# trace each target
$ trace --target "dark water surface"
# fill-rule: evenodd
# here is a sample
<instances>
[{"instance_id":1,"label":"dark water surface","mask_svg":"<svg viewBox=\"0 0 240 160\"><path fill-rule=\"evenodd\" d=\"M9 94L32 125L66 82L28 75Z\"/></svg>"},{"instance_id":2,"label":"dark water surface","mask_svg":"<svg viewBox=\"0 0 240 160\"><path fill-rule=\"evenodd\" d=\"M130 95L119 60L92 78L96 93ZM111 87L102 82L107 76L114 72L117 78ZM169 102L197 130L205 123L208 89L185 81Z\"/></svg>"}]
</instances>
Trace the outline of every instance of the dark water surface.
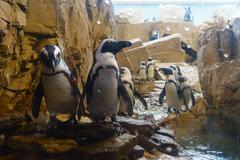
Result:
<instances>
[{"instance_id":1,"label":"dark water surface","mask_svg":"<svg viewBox=\"0 0 240 160\"><path fill-rule=\"evenodd\" d=\"M187 155L191 155L190 157L194 160L226 160L224 159L231 160L240 160L240 143L239 136L233 135L226 132L221 125L221 119L217 116L212 115L205 119L197 121L194 120L189 122L187 126L176 128L177 136L177 140L187 148L180 154Z\"/></svg>"}]
</instances>

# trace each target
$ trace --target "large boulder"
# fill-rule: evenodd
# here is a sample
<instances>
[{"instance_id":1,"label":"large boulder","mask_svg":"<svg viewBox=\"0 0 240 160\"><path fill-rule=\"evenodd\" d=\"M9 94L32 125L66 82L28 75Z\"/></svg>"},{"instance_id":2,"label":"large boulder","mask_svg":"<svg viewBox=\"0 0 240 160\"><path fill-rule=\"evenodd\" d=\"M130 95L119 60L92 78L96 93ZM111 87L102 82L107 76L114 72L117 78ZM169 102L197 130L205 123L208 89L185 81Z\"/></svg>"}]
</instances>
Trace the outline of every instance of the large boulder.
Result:
<instances>
[{"instance_id":1,"label":"large boulder","mask_svg":"<svg viewBox=\"0 0 240 160\"><path fill-rule=\"evenodd\" d=\"M197 47L197 42L199 31L197 27L192 23L191 22L177 21L178 22L170 21L162 21L143 23L133 24L125 22L121 22L118 17L118 20L116 24L117 30L117 39L124 40L129 40L137 38L140 38L143 42L147 42L150 40L151 32L155 30L159 32L161 37L165 34L172 34L179 33L181 37L181 40L188 44L189 45L195 50L197 50L198 46Z\"/></svg>"},{"instance_id":2,"label":"large boulder","mask_svg":"<svg viewBox=\"0 0 240 160\"><path fill-rule=\"evenodd\" d=\"M217 110L221 117L224 121L223 127L228 126L227 128L231 130L232 133L239 135L240 131L239 129L240 123L239 119L240 119L240 81L240 64L239 53L234 49L239 47L238 39L239 37L235 36L239 33L234 29L230 32L234 33L229 35L229 29L222 30L222 29L213 28L205 32L209 35L208 40L204 42L206 43L200 48L198 55L198 64L199 76L202 90L205 97L209 104L214 106ZM236 28L236 24L238 27L238 23L234 23L232 28ZM225 44L232 44L230 45L222 45L224 41ZM232 38L235 38L235 41L232 41Z\"/></svg>"}]
</instances>

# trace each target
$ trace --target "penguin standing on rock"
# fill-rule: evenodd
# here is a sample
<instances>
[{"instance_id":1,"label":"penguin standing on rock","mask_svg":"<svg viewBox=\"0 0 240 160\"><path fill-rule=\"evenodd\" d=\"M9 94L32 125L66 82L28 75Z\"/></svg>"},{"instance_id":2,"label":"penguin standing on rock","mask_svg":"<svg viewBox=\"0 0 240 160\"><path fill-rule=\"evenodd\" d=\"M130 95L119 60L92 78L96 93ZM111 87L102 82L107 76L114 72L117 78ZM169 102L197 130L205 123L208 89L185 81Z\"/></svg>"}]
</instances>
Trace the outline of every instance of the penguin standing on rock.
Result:
<instances>
[{"instance_id":1,"label":"penguin standing on rock","mask_svg":"<svg viewBox=\"0 0 240 160\"><path fill-rule=\"evenodd\" d=\"M181 75L182 77L182 74L179 66L175 65L171 65L170 67L173 71L173 73L175 77L176 80L178 80Z\"/></svg>"},{"instance_id":2,"label":"penguin standing on rock","mask_svg":"<svg viewBox=\"0 0 240 160\"><path fill-rule=\"evenodd\" d=\"M188 111L190 110L189 103L191 99L192 107L195 105L195 99L191 86L187 84L187 78L183 77L179 77L180 88L183 96L182 103L182 104L186 106L186 110Z\"/></svg>"},{"instance_id":3,"label":"penguin standing on rock","mask_svg":"<svg viewBox=\"0 0 240 160\"><path fill-rule=\"evenodd\" d=\"M126 90L121 81L120 76L118 65L116 60L116 56L122 48L128 47L132 45L132 43L128 41L118 41L111 39L106 39L101 42L96 51L94 55L94 62L90 71L88 75L88 78L86 83L82 95L81 103L82 107L86 95L87 99L87 109L90 113L93 120L97 122L103 122L106 118L110 118L114 123L117 114L119 110L119 99L121 94L126 104L127 111L129 115L132 115L133 107L131 100Z\"/></svg>"},{"instance_id":4,"label":"penguin standing on rock","mask_svg":"<svg viewBox=\"0 0 240 160\"><path fill-rule=\"evenodd\" d=\"M132 76L130 70L126 67L120 67L120 74L121 80L129 95L131 100L132 104L135 105L135 97L139 99L145 108L146 109L148 109L147 103L145 99L142 96L134 87L133 81L132 80ZM126 109L124 105L123 101L121 98L120 104L119 113L123 113L122 114L126 113Z\"/></svg>"},{"instance_id":5,"label":"penguin standing on rock","mask_svg":"<svg viewBox=\"0 0 240 160\"><path fill-rule=\"evenodd\" d=\"M168 112L171 112L171 108L173 108L175 110L176 114L179 114L180 109L181 105L181 92L178 84L177 83L173 74L174 74L172 69L168 68L160 68L160 71L162 71L166 77L166 80L165 85L161 93L160 94L159 99L159 103L162 104L163 102L164 97L166 96L166 99L168 107Z\"/></svg>"},{"instance_id":6,"label":"penguin standing on rock","mask_svg":"<svg viewBox=\"0 0 240 160\"><path fill-rule=\"evenodd\" d=\"M147 78L149 81L153 81L154 80L155 70L153 59L152 57L148 57L147 64Z\"/></svg>"},{"instance_id":7,"label":"penguin standing on rock","mask_svg":"<svg viewBox=\"0 0 240 160\"><path fill-rule=\"evenodd\" d=\"M145 61L141 61L139 67L138 71L137 72L137 79L139 79L141 81L146 81L147 80L147 76L146 63Z\"/></svg>"},{"instance_id":8,"label":"penguin standing on rock","mask_svg":"<svg viewBox=\"0 0 240 160\"><path fill-rule=\"evenodd\" d=\"M55 45L48 45L43 47L40 54L40 57L42 64L41 78L38 84L33 96L32 109L33 118L37 118L39 114L41 102L43 97L44 97L48 111L49 111L50 115L49 127L56 127L57 122L56 115L58 113L63 113L61 114L69 113L71 114L70 121L72 123L76 123L76 114L78 109L80 97L80 93L78 88L76 79L71 73L68 67L62 58L60 48Z\"/></svg>"}]
</instances>

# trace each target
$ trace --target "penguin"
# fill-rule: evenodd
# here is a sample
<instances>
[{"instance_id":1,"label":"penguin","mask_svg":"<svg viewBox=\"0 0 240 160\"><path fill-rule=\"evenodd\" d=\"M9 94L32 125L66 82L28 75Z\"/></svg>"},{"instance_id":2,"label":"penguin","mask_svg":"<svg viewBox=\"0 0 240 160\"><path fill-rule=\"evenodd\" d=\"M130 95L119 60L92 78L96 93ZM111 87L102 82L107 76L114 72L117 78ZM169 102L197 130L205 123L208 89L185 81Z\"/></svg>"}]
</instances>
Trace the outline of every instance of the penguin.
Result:
<instances>
[{"instance_id":1,"label":"penguin","mask_svg":"<svg viewBox=\"0 0 240 160\"><path fill-rule=\"evenodd\" d=\"M162 104L163 102L164 97L166 96L166 99L168 107L168 112L171 112L171 108L173 108L175 110L176 114L179 114L180 109L181 105L181 95L180 88L174 76L173 70L169 68L160 68L160 69L164 74L166 76L166 80L165 85L161 93L160 94L159 99L159 103Z\"/></svg>"},{"instance_id":2,"label":"penguin","mask_svg":"<svg viewBox=\"0 0 240 160\"><path fill-rule=\"evenodd\" d=\"M153 81L154 79L155 73L155 69L153 59L152 57L148 57L147 64L147 78L149 81Z\"/></svg>"},{"instance_id":3,"label":"penguin","mask_svg":"<svg viewBox=\"0 0 240 160\"><path fill-rule=\"evenodd\" d=\"M142 96L134 87L133 81L132 80L132 76L130 70L126 67L120 67L120 76L121 80L129 95L131 99L131 101L134 107L135 103L135 97L138 98L145 108L146 109L148 109L148 106L146 101ZM123 102L123 98L122 100L121 98L120 103L119 113L122 114L126 113L126 109Z\"/></svg>"},{"instance_id":4,"label":"penguin","mask_svg":"<svg viewBox=\"0 0 240 160\"><path fill-rule=\"evenodd\" d=\"M34 118L37 118L39 114L41 102L43 97L44 97L48 111L49 111L50 115L49 127L56 127L57 120L55 116L59 113L66 114L66 113L71 114L70 121L72 124L76 124L76 114L78 109L80 98L80 94L79 89L77 85L77 79L73 76L65 62L61 56L61 51L58 46L54 45L45 45L41 50L40 57L41 63L42 61L40 82L39 82L35 91L33 95L32 108L32 114Z\"/></svg>"},{"instance_id":5,"label":"penguin","mask_svg":"<svg viewBox=\"0 0 240 160\"><path fill-rule=\"evenodd\" d=\"M137 79L141 81L146 81L147 79L146 63L145 61L141 61L139 67L138 71L137 72Z\"/></svg>"},{"instance_id":6,"label":"penguin","mask_svg":"<svg viewBox=\"0 0 240 160\"><path fill-rule=\"evenodd\" d=\"M195 106L195 98L191 87L188 83L187 85L187 78L186 78L182 76L180 77L179 78L180 87L182 94L183 98L182 100L182 104L186 106L186 110L188 111L190 110L189 103L191 99L192 107Z\"/></svg>"},{"instance_id":7,"label":"penguin","mask_svg":"<svg viewBox=\"0 0 240 160\"><path fill-rule=\"evenodd\" d=\"M182 74L179 66L175 65L170 65L172 66L168 67L172 69L176 80L178 80L181 75L182 77Z\"/></svg>"},{"instance_id":8,"label":"penguin","mask_svg":"<svg viewBox=\"0 0 240 160\"><path fill-rule=\"evenodd\" d=\"M128 41L117 41L113 39L104 39L99 45L94 55L94 61L91 69L88 75L88 78L83 91L81 101L81 105L82 107L86 95L87 103L87 109L90 114L93 121L98 122L103 122L107 118L111 118L112 122L116 122L116 116L119 110L119 100L120 96L122 96L126 105L127 111L129 115L133 115L133 105L127 91L124 86L120 78L120 74L118 65L116 60L116 56L123 48L128 47L132 45L132 43Z\"/></svg>"}]
</instances>

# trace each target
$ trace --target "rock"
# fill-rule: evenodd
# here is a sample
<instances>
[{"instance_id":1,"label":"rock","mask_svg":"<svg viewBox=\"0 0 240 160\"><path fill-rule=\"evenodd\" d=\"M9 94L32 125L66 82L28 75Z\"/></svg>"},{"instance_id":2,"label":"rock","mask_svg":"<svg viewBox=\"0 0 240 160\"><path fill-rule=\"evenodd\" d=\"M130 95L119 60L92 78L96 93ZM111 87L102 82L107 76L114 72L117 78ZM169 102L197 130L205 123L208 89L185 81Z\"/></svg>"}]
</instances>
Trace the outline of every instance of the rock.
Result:
<instances>
[{"instance_id":1,"label":"rock","mask_svg":"<svg viewBox=\"0 0 240 160\"><path fill-rule=\"evenodd\" d=\"M180 39L180 35L178 34L172 34L174 35L167 36L162 38L147 42L143 43L143 44L146 48L150 55L155 54L160 52L169 51L179 51L181 48Z\"/></svg>"},{"instance_id":2,"label":"rock","mask_svg":"<svg viewBox=\"0 0 240 160\"><path fill-rule=\"evenodd\" d=\"M55 10L56 4L57 6L56 1L52 0L42 0L38 1L32 0L28 0L27 19L27 23L25 28L24 29L25 32L42 35L49 36L49 37L54 36L56 35L57 27L57 18ZM38 5L40 4L46 4L44 5ZM43 12L44 10L49 12Z\"/></svg>"},{"instance_id":3,"label":"rock","mask_svg":"<svg viewBox=\"0 0 240 160\"><path fill-rule=\"evenodd\" d=\"M66 152L70 152L74 150L78 147L78 145L76 141L71 139L50 139L43 135L33 136L27 136L21 135L23 136L14 136L10 137L7 143L8 146L12 149L23 151L34 152L41 152L51 154L57 154Z\"/></svg>"},{"instance_id":4,"label":"rock","mask_svg":"<svg viewBox=\"0 0 240 160\"><path fill-rule=\"evenodd\" d=\"M144 155L144 150L141 146L137 145L133 148L133 150L131 154L130 159L135 160L136 160L143 157Z\"/></svg>"},{"instance_id":5,"label":"rock","mask_svg":"<svg viewBox=\"0 0 240 160\"><path fill-rule=\"evenodd\" d=\"M176 34L169 36L141 44L138 39L132 41L136 41L134 45L124 50L122 54L118 54L117 59L120 66L124 66L127 67L135 74L137 73L139 65L141 61L147 61L148 56L152 56L155 60L157 60L161 62L184 62L185 60L185 56L184 52L181 48L181 43L179 34Z\"/></svg>"},{"instance_id":6,"label":"rock","mask_svg":"<svg viewBox=\"0 0 240 160\"><path fill-rule=\"evenodd\" d=\"M124 128L131 132L133 134L138 134L136 135L142 134L148 137L150 137L153 133L154 131L158 126L150 122L144 120L140 120L129 118L124 117L120 116L117 116L117 122L119 122L122 126Z\"/></svg>"},{"instance_id":7,"label":"rock","mask_svg":"<svg viewBox=\"0 0 240 160\"><path fill-rule=\"evenodd\" d=\"M7 144L10 148L18 151L25 152L32 152L36 154L48 154L49 157L61 158L66 156L70 158L71 156L73 158L80 157L85 160L90 160L111 159L115 160L124 159L128 159L128 157L133 150L134 146L136 146L136 136L126 134L116 137L111 137L102 141L93 144L80 146L75 140L64 138L66 139L58 139L48 138L43 135L21 136L13 136L8 139Z\"/></svg>"},{"instance_id":8,"label":"rock","mask_svg":"<svg viewBox=\"0 0 240 160\"><path fill-rule=\"evenodd\" d=\"M11 112L13 113L1 113L0 124L0 134L9 135L13 133L18 129L24 125L25 123L25 119L24 115L20 114L22 113L15 112Z\"/></svg>"},{"instance_id":9,"label":"rock","mask_svg":"<svg viewBox=\"0 0 240 160\"><path fill-rule=\"evenodd\" d=\"M124 135L117 137L113 137L100 142L96 143L92 145L80 147L79 148L78 150L82 156L83 159L95 160L108 159L114 159L112 160L119 159L126 159L128 156L132 151L137 142L137 141L136 137L128 134L124 134Z\"/></svg>"},{"instance_id":10,"label":"rock","mask_svg":"<svg viewBox=\"0 0 240 160\"><path fill-rule=\"evenodd\" d=\"M145 82L141 81L135 81L134 84L135 87L142 95L149 94L149 93L154 91L155 87L155 86L154 82L150 82L146 81Z\"/></svg>"},{"instance_id":11,"label":"rock","mask_svg":"<svg viewBox=\"0 0 240 160\"><path fill-rule=\"evenodd\" d=\"M5 136L6 135L2 134L0 136L0 146L3 146L5 142Z\"/></svg>"},{"instance_id":12,"label":"rock","mask_svg":"<svg viewBox=\"0 0 240 160\"><path fill-rule=\"evenodd\" d=\"M137 38L139 38L144 42L148 42L150 39L151 33L153 29L157 30L159 31L161 36L165 33L171 34L180 33L181 37L182 40L188 44L195 50L197 50L198 46L197 45L197 41L199 32L197 27L192 24L194 23L189 22L185 22L181 21L175 22L159 21L151 23L147 23L131 24L124 21L125 22L121 23L118 17L117 26L117 39L125 40L129 40Z\"/></svg>"},{"instance_id":13,"label":"rock","mask_svg":"<svg viewBox=\"0 0 240 160\"><path fill-rule=\"evenodd\" d=\"M1 0L0 3L0 18L9 23L10 23L12 18L11 17L12 15L11 12L12 14L11 9L12 11L11 7L11 6L8 2L4 1Z\"/></svg>"},{"instance_id":14,"label":"rock","mask_svg":"<svg viewBox=\"0 0 240 160\"><path fill-rule=\"evenodd\" d=\"M207 111L208 105L206 100L200 97L197 97L196 99L196 103L194 107L193 105L192 112L195 116L207 116Z\"/></svg>"}]
</instances>

